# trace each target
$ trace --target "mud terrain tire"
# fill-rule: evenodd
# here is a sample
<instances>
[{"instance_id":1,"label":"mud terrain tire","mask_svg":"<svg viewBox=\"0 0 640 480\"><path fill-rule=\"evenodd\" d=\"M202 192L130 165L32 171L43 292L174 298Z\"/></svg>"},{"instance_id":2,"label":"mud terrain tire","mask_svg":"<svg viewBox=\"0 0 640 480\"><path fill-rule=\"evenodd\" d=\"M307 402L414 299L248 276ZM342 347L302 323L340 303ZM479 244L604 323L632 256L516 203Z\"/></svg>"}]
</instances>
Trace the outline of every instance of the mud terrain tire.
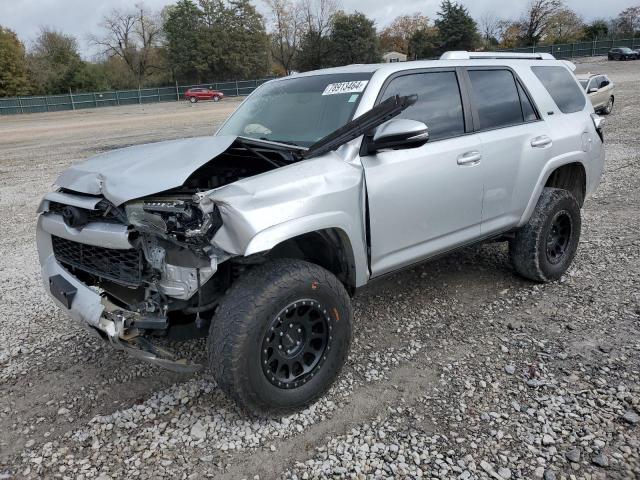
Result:
<instances>
[{"instance_id":1,"label":"mud terrain tire","mask_svg":"<svg viewBox=\"0 0 640 480\"><path fill-rule=\"evenodd\" d=\"M316 265L299 260L275 259L248 271L235 282L223 298L213 319L207 343L209 367L222 391L246 411L259 416L279 416L301 409L317 400L333 383L346 360L350 344L352 331L352 311L349 295L339 280L328 271Z\"/></svg>"},{"instance_id":2,"label":"mud terrain tire","mask_svg":"<svg viewBox=\"0 0 640 480\"><path fill-rule=\"evenodd\" d=\"M517 273L526 278L538 282L549 282L559 279L567 270L576 254L579 241L581 226L580 208L575 198L569 191L555 188L544 188L533 213L527 224L518 230L514 239L509 241L509 253L511 262Z\"/></svg>"}]
</instances>

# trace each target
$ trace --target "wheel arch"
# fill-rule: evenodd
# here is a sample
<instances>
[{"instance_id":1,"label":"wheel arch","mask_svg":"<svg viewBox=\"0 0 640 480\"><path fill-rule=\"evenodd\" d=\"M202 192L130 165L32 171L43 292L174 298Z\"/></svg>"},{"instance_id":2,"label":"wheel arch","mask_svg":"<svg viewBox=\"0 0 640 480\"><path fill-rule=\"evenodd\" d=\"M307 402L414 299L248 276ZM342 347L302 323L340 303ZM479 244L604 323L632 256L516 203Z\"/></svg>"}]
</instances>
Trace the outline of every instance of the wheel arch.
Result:
<instances>
[{"instance_id":1,"label":"wheel arch","mask_svg":"<svg viewBox=\"0 0 640 480\"><path fill-rule=\"evenodd\" d=\"M536 187L522 216L518 224L518 228L527 223L545 187L562 188L570 191L575 197L581 208L586 197L588 178L587 170L582 159L568 158L564 158L549 162L539 178Z\"/></svg>"},{"instance_id":2,"label":"wheel arch","mask_svg":"<svg viewBox=\"0 0 640 480\"><path fill-rule=\"evenodd\" d=\"M248 244L243 255L248 256L261 253L273 258L292 258L308 261L323 267L338 277L351 294L358 287L366 283L368 276L368 268L364 236L354 232L347 223L329 220L321 222L316 219L307 218L284 223L265 229L254 236Z\"/></svg>"}]
</instances>

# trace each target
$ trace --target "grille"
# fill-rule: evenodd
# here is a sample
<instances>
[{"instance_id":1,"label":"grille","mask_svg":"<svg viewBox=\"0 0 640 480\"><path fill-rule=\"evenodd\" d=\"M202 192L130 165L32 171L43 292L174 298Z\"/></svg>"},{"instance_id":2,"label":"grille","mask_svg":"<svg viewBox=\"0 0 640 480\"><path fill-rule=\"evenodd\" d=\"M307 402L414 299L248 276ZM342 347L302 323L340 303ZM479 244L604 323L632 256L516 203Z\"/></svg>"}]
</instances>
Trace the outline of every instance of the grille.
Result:
<instances>
[{"instance_id":1,"label":"grille","mask_svg":"<svg viewBox=\"0 0 640 480\"><path fill-rule=\"evenodd\" d=\"M103 202L99 202L96 210L84 209L79 209L86 213L88 222L96 222L121 223L120 219L113 213L113 209L109 209ZM61 214L67 205L56 202L50 202L49 207L49 212Z\"/></svg>"},{"instance_id":2,"label":"grille","mask_svg":"<svg viewBox=\"0 0 640 480\"><path fill-rule=\"evenodd\" d=\"M56 259L61 263L105 279L128 286L140 286L142 279L142 253L137 249L118 250L88 245L53 236L52 239L53 249Z\"/></svg>"}]
</instances>

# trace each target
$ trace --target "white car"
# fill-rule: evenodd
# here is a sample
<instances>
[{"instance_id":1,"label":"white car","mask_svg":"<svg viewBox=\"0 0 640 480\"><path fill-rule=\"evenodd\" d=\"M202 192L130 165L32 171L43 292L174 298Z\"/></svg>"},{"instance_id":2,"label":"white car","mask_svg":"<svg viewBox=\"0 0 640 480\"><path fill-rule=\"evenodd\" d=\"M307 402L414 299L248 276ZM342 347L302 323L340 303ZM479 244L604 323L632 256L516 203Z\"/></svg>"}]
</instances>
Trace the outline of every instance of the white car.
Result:
<instances>
[{"instance_id":1,"label":"white car","mask_svg":"<svg viewBox=\"0 0 640 480\"><path fill-rule=\"evenodd\" d=\"M611 113L613 109L615 100L614 91L614 84L606 75L596 74L578 75L578 79L585 90L596 112L607 115Z\"/></svg>"}]
</instances>

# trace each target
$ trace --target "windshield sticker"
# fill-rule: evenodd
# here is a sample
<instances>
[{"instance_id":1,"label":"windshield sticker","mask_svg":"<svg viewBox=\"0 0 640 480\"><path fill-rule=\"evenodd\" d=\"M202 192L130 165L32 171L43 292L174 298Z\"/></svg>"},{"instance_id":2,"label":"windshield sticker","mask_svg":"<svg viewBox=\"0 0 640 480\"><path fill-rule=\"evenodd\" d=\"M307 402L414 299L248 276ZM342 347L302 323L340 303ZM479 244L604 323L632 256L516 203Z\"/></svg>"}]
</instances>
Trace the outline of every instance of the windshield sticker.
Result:
<instances>
[{"instance_id":1,"label":"windshield sticker","mask_svg":"<svg viewBox=\"0 0 640 480\"><path fill-rule=\"evenodd\" d=\"M358 94L354 94L349 98L348 103L355 103L359 97L359 95Z\"/></svg>"},{"instance_id":2,"label":"windshield sticker","mask_svg":"<svg viewBox=\"0 0 640 480\"><path fill-rule=\"evenodd\" d=\"M365 88L369 81L352 81L350 82L345 82L329 84L325 89L322 95L333 95L337 94L358 93L363 92Z\"/></svg>"}]
</instances>

